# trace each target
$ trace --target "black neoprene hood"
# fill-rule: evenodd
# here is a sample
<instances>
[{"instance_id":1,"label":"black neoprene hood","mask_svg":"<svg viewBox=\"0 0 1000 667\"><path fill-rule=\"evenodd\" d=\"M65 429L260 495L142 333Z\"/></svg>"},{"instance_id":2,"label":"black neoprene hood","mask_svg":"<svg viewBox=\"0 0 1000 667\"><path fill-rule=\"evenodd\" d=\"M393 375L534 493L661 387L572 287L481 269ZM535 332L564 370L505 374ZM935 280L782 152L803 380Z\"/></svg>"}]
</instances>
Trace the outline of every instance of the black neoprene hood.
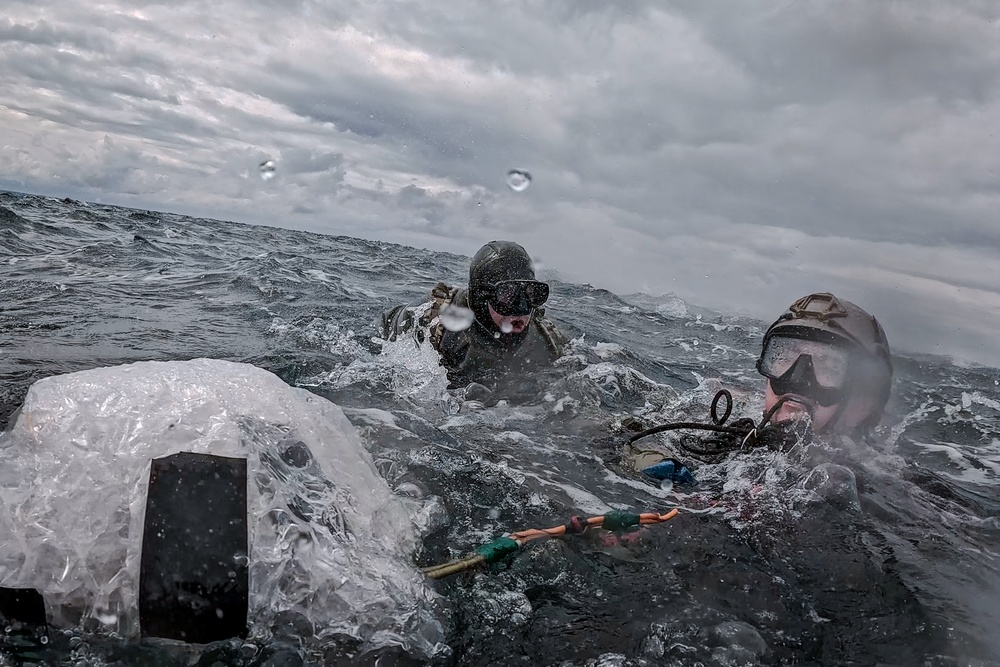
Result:
<instances>
[{"instance_id":1,"label":"black neoprene hood","mask_svg":"<svg viewBox=\"0 0 1000 667\"><path fill-rule=\"evenodd\" d=\"M500 282L515 280L535 280L535 274L531 258L521 245L509 241L491 241L482 247L473 258L470 265L469 284L469 302L478 322L490 329L496 328L489 313L488 302L493 286Z\"/></svg>"},{"instance_id":2,"label":"black neoprene hood","mask_svg":"<svg viewBox=\"0 0 1000 667\"><path fill-rule=\"evenodd\" d=\"M536 280L532 260L523 247L516 243L508 241L491 241L480 249L473 258L470 267L469 288L471 292L508 280Z\"/></svg>"}]
</instances>

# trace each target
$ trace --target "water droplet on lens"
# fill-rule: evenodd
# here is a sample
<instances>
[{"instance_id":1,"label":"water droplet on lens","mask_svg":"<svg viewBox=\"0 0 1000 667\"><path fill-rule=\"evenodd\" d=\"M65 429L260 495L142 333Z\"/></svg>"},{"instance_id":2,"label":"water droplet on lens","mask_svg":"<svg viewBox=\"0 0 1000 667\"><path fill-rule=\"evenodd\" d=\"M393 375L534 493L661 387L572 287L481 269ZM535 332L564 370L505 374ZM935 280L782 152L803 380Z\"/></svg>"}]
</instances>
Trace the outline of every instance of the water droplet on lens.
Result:
<instances>
[{"instance_id":1,"label":"water droplet on lens","mask_svg":"<svg viewBox=\"0 0 1000 667\"><path fill-rule=\"evenodd\" d=\"M439 314L439 320L446 329L453 332L458 332L463 331L471 327L475 319L473 311L465 307L454 305L447 305Z\"/></svg>"},{"instance_id":2,"label":"water droplet on lens","mask_svg":"<svg viewBox=\"0 0 1000 667\"><path fill-rule=\"evenodd\" d=\"M508 321L503 321L500 325L501 331L506 334L513 332L513 324Z\"/></svg>"},{"instance_id":3,"label":"water droplet on lens","mask_svg":"<svg viewBox=\"0 0 1000 667\"><path fill-rule=\"evenodd\" d=\"M530 186L532 178L528 172L516 169L512 169L507 173L506 182L509 188L515 192L523 192Z\"/></svg>"},{"instance_id":4,"label":"water droplet on lens","mask_svg":"<svg viewBox=\"0 0 1000 667\"><path fill-rule=\"evenodd\" d=\"M272 160L267 160L259 164L259 171L261 179L265 181L268 181L274 178L276 174L276 163Z\"/></svg>"}]
</instances>

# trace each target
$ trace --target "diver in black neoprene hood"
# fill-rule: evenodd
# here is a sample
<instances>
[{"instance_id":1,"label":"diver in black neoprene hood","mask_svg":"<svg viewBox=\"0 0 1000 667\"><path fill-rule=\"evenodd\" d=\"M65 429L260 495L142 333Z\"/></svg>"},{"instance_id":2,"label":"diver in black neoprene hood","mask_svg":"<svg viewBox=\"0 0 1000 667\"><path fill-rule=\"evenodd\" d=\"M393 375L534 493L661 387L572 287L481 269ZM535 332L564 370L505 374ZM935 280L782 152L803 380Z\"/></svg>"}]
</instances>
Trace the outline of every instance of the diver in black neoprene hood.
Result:
<instances>
[{"instance_id":1,"label":"diver in black neoprene hood","mask_svg":"<svg viewBox=\"0 0 1000 667\"><path fill-rule=\"evenodd\" d=\"M536 279L532 259L521 245L508 241L491 241L482 247L473 258L470 267L468 288L452 288L440 282L432 291L431 298L415 324L414 315L421 307L397 306L382 316L382 329L385 339L395 340L399 334L412 330L418 341L428 338L441 357L441 363L447 370L451 388L458 388L477 382L494 390L499 383L517 383L542 365L549 365L561 355L564 340L551 322L544 317L543 305L548 299L549 285ZM446 328L439 316L445 308L470 309L475 318L467 329Z\"/></svg>"}]
</instances>

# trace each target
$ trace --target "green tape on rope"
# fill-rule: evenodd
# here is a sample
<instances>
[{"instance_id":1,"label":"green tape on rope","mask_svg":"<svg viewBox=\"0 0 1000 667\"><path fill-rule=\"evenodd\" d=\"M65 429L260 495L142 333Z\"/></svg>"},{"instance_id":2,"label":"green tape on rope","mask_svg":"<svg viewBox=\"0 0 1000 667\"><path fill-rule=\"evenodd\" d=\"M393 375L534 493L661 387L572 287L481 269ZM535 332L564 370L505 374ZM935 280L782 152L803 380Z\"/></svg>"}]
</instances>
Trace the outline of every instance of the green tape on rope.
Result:
<instances>
[{"instance_id":1,"label":"green tape on rope","mask_svg":"<svg viewBox=\"0 0 1000 667\"><path fill-rule=\"evenodd\" d=\"M603 528L610 531L619 531L627 529L640 524L640 515L619 510L615 510L604 515L604 519L602 525Z\"/></svg>"},{"instance_id":2,"label":"green tape on rope","mask_svg":"<svg viewBox=\"0 0 1000 667\"><path fill-rule=\"evenodd\" d=\"M508 537L501 537L489 543L481 546L475 550L479 555L483 556L488 564L493 564L515 553L520 549L520 545L513 539Z\"/></svg>"}]
</instances>

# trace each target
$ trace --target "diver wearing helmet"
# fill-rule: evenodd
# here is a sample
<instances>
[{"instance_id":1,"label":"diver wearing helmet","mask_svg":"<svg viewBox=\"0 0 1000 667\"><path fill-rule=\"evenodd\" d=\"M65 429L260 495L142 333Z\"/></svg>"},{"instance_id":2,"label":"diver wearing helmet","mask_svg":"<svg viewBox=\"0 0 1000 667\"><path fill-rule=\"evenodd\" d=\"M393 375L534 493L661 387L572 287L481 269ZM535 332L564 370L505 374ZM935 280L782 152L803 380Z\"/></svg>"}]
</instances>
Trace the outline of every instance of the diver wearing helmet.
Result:
<instances>
[{"instance_id":1,"label":"diver wearing helmet","mask_svg":"<svg viewBox=\"0 0 1000 667\"><path fill-rule=\"evenodd\" d=\"M822 439L843 436L865 439L880 421L890 394L893 373L888 342L884 330L875 318L857 305L828 293L814 293L797 300L767 329L756 365L758 372L766 379L763 415L759 425L747 418L724 424L733 400L725 389L717 395L712 407L713 424L679 422L646 429L631 437L626 450L626 464L650 477L682 483L694 483L692 462L717 463L732 451L764 446L774 449L782 449L786 441L799 442L806 428ZM634 444L641 438L667 430L703 429L714 433L695 442L683 439L671 443L672 452L661 449L642 449ZM724 394L729 405L720 419L716 412L717 404Z\"/></svg>"},{"instance_id":2,"label":"diver wearing helmet","mask_svg":"<svg viewBox=\"0 0 1000 667\"><path fill-rule=\"evenodd\" d=\"M808 414L813 432L822 435L867 436L880 420L890 394L893 371L887 337L877 319L855 304L828 293L815 293L797 300L767 329L756 368L767 379L764 412L772 411L770 422L781 424Z\"/></svg>"},{"instance_id":3,"label":"diver wearing helmet","mask_svg":"<svg viewBox=\"0 0 1000 667\"><path fill-rule=\"evenodd\" d=\"M564 340L551 322L545 318L543 306L549 295L549 284L537 280L531 258L521 245L507 241L491 241L482 247L471 260L468 288L452 288L440 282L431 292L431 301L421 306L397 306L382 316L382 334L388 340L395 340L400 334L412 330L418 341L428 338L441 357L441 365L446 368L451 389L478 383L493 391L503 379L524 378L524 373L540 365L549 365L561 355ZM453 308L460 313L471 313L471 320L445 326L440 315ZM415 326L414 313L419 313Z\"/></svg>"}]
</instances>

